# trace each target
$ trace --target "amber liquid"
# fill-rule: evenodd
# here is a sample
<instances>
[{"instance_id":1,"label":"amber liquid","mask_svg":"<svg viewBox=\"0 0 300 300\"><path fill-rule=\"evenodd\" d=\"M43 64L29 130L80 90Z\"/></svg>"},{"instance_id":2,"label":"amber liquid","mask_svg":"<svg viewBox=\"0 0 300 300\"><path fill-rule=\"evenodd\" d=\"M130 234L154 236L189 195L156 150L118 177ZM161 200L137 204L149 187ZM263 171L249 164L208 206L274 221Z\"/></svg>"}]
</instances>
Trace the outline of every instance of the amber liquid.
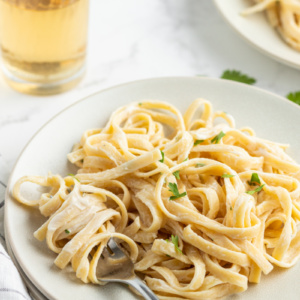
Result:
<instances>
[{"instance_id":1,"label":"amber liquid","mask_svg":"<svg viewBox=\"0 0 300 300\"><path fill-rule=\"evenodd\" d=\"M45 87L50 86L54 87L57 82L60 86L58 92L68 88L62 85L69 83L67 79L70 78L82 70L84 64L86 48L88 15L88 0L0 0L0 41L1 45L3 66L6 72L12 76L17 78L20 82L32 84L31 86L44 86L44 93L48 94Z\"/></svg>"}]
</instances>

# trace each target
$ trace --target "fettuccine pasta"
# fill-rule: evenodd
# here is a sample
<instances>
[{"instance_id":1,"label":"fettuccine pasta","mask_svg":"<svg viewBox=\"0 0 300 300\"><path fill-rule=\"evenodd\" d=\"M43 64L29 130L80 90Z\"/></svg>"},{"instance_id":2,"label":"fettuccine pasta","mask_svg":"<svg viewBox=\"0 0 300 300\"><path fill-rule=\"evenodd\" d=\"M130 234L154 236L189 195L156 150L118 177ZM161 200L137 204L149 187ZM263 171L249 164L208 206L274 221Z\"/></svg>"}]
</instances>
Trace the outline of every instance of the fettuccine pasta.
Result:
<instances>
[{"instance_id":1,"label":"fettuccine pasta","mask_svg":"<svg viewBox=\"0 0 300 300\"><path fill-rule=\"evenodd\" d=\"M78 167L78 173L69 175L25 176L17 181L13 190L14 197L23 204L38 207L42 215L49 219L33 234L39 241L45 240L49 248L56 253L55 265L62 269L71 264L78 278L87 283L102 284L97 280L95 271L103 250L112 236L119 241L135 264L135 270L161 300L198 299L215 299L246 290L249 282L260 283L261 274L269 274L275 266L289 268L295 264L300 255L300 234L297 228L300 218L300 166L285 153L287 146L258 138L251 128L236 129L234 119L227 113L220 111L214 112L210 101L198 99L191 104L183 116L172 104L156 101L145 101L124 106L115 111L103 128L87 130L68 156L68 160ZM39 200L26 199L21 192L21 185L26 182L31 182L50 189L42 194Z\"/></svg>"},{"instance_id":2,"label":"fettuccine pasta","mask_svg":"<svg viewBox=\"0 0 300 300\"><path fill-rule=\"evenodd\" d=\"M254 0L256 4L242 12L243 15L248 15L259 12L264 11L266 12L269 22L272 27L276 28L282 37L286 42L288 44L296 50L300 51L300 0Z\"/></svg>"}]
</instances>

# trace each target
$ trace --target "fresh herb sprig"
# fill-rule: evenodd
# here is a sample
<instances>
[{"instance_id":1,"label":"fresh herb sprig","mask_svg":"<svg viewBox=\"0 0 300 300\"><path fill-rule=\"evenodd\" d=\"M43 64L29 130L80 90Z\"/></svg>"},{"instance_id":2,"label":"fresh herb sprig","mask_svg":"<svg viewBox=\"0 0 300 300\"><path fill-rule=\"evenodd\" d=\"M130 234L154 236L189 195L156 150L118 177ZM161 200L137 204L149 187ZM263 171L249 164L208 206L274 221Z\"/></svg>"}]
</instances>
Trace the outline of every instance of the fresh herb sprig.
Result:
<instances>
[{"instance_id":1,"label":"fresh herb sprig","mask_svg":"<svg viewBox=\"0 0 300 300\"><path fill-rule=\"evenodd\" d=\"M177 236L171 235L171 241L167 239L166 241L169 242L173 243L176 251L181 252L179 253L183 254L180 248L179 249L178 236L176 235Z\"/></svg>"},{"instance_id":2,"label":"fresh herb sprig","mask_svg":"<svg viewBox=\"0 0 300 300\"><path fill-rule=\"evenodd\" d=\"M231 174L227 174L225 173L220 177L225 178L231 178L235 176L236 175Z\"/></svg>"},{"instance_id":3,"label":"fresh herb sprig","mask_svg":"<svg viewBox=\"0 0 300 300\"><path fill-rule=\"evenodd\" d=\"M264 183L263 185L262 185L257 188L253 190L248 191L245 193L252 195L257 192L260 192L265 185Z\"/></svg>"},{"instance_id":4,"label":"fresh herb sprig","mask_svg":"<svg viewBox=\"0 0 300 300\"><path fill-rule=\"evenodd\" d=\"M210 143L218 144L221 140L226 134L222 131L210 141L212 142Z\"/></svg>"},{"instance_id":5,"label":"fresh herb sprig","mask_svg":"<svg viewBox=\"0 0 300 300\"><path fill-rule=\"evenodd\" d=\"M248 183L251 187L252 186L259 184L260 186L261 182L257 173L252 173L252 175L250 181L248 181Z\"/></svg>"},{"instance_id":6,"label":"fresh herb sprig","mask_svg":"<svg viewBox=\"0 0 300 300\"><path fill-rule=\"evenodd\" d=\"M251 85L255 83L256 83L256 79L249 76L240 72L241 71L233 70L225 70L221 76L222 79L225 79L239 82Z\"/></svg>"},{"instance_id":7,"label":"fresh herb sprig","mask_svg":"<svg viewBox=\"0 0 300 300\"><path fill-rule=\"evenodd\" d=\"M261 185L261 182L257 173L252 173L250 181L248 181L248 184L251 186L260 185L260 186L253 190L248 191L245 193L252 195L257 192L260 192L265 184Z\"/></svg>"},{"instance_id":8,"label":"fresh herb sprig","mask_svg":"<svg viewBox=\"0 0 300 300\"><path fill-rule=\"evenodd\" d=\"M286 98L295 103L299 105L300 105L300 91L296 91L298 92L292 92L287 95Z\"/></svg>"},{"instance_id":9,"label":"fresh herb sprig","mask_svg":"<svg viewBox=\"0 0 300 300\"><path fill-rule=\"evenodd\" d=\"M168 184L169 188L169 191L173 193L173 196L170 197L170 200L174 200L185 196L188 194L186 192L180 193L179 194L178 188L176 183L170 183Z\"/></svg>"},{"instance_id":10,"label":"fresh herb sprig","mask_svg":"<svg viewBox=\"0 0 300 300\"><path fill-rule=\"evenodd\" d=\"M194 146L198 146L197 145L204 142L204 140L195 140L194 145Z\"/></svg>"},{"instance_id":11,"label":"fresh herb sprig","mask_svg":"<svg viewBox=\"0 0 300 300\"><path fill-rule=\"evenodd\" d=\"M164 163L164 156L165 156L163 151L161 150L160 150L162 158L163 159L158 160L162 163Z\"/></svg>"},{"instance_id":12,"label":"fresh herb sprig","mask_svg":"<svg viewBox=\"0 0 300 300\"><path fill-rule=\"evenodd\" d=\"M180 179L180 175L179 174L180 170L178 170L174 172L173 171L173 175L178 179Z\"/></svg>"}]
</instances>

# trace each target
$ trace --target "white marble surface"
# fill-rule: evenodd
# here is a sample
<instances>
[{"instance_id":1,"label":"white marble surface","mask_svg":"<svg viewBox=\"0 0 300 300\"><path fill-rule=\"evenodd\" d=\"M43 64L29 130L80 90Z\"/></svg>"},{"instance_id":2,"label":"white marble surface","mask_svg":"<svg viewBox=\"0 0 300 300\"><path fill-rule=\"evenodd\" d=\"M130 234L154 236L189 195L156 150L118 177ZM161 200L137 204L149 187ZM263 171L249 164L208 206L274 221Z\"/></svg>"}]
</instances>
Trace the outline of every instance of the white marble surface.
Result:
<instances>
[{"instance_id":1,"label":"white marble surface","mask_svg":"<svg viewBox=\"0 0 300 300\"><path fill-rule=\"evenodd\" d=\"M224 21L210 0L113 0L107 1L91 0L90 9L89 44L87 62L87 73L83 81L72 91L59 95L47 97L36 97L20 94L9 88L0 76L0 181L5 184L16 160L25 145L40 127L59 111L83 97L100 90L117 84L140 79L165 76L194 76L198 74L214 77L219 77L225 69L235 69L240 70L256 78L258 86L284 96L291 91L299 90L300 72L270 59L251 47L234 32ZM2 189L0 203L4 198Z\"/></svg>"}]
</instances>

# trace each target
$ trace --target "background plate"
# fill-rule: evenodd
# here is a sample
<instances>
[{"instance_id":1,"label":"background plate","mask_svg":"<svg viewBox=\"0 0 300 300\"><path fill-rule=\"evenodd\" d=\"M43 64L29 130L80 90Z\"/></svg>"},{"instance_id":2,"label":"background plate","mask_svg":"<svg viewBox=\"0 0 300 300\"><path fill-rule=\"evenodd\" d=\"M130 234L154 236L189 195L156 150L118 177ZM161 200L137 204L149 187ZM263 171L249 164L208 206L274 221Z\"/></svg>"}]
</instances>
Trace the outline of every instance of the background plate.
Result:
<instances>
[{"instance_id":1,"label":"background plate","mask_svg":"<svg viewBox=\"0 0 300 300\"><path fill-rule=\"evenodd\" d=\"M300 116L300 110L298 106L285 99L257 88L226 80L194 77L190 78L163 78L143 80L122 85L102 91L78 102L63 111L47 123L31 140L21 154L11 175L8 185L6 198L5 213L6 237L19 264L28 277L47 298L52 299L63 300L67 299L78 300L86 299L93 300L126 300L136 298L127 288L120 285L110 284L104 287L81 283L70 268L61 271L53 264L56 254L49 250L44 242L39 242L33 237L33 233L45 220L36 208L29 208L19 204L11 196L11 190L17 179L25 175L45 175L49 172L65 175L76 172L75 168L67 162L66 155L80 138L83 132L87 129L103 126L113 111L119 107L134 101L141 101L145 99L153 99L167 101L184 111L194 99L202 97L211 101L215 110L223 110L233 115L239 128L243 126L251 126L260 137L283 143L290 143L292 146L289 152L296 160L300 162L300 141L298 132ZM273 299L299 299L300 287L298 283L300 276L300 264L293 268L285 271L273 272L262 280L261 284L251 286L244 294L232 297L236 299ZM30 193L34 190L32 186L24 186L24 192Z\"/></svg>"},{"instance_id":2,"label":"background plate","mask_svg":"<svg viewBox=\"0 0 300 300\"><path fill-rule=\"evenodd\" d=\"M238 34L257 49L266 55L280 62L295 68L300 69L300 52L292 48L284 41L273 27L269 23L264 13L258 13L245 17L240 15L241 12L255 3L250 0L213 0L216 6L225 19Z\"/></svg>"}]
</instances>

